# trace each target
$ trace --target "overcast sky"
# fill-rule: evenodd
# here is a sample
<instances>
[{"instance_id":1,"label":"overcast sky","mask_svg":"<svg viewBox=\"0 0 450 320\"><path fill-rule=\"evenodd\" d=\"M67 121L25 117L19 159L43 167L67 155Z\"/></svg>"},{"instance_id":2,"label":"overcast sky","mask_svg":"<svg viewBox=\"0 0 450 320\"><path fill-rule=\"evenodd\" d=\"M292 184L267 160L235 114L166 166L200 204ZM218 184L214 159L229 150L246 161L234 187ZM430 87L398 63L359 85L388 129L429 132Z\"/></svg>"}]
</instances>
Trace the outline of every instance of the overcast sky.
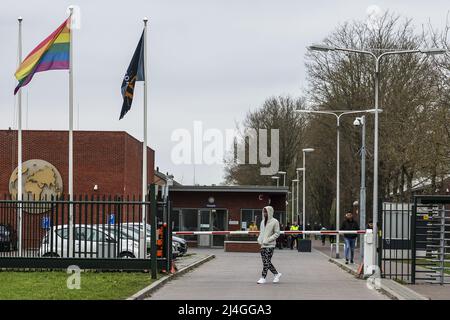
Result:
<instances>
[{"instance_id":1,"label":"overcast sky","mask_svg":"<svg viewBox=\"0 0 450 320\"><path fill-rule=\"evenodd\" d=\"M123 120L118 120L122 101L120 86L143 27L142 17L149 16L148 48L149 80L149 144L156 152L156 164L161 170L172 172L177 180L185 184L193 183L193 165L175 165L171 160L171 150L175 144L170 138L173 131L181 127L193 131L193 121L201 120L204 128L231 129L242 120L247 112L260 106L267 97L283 94L299 95L308 87L305 79L304 56L308 44L320 41L339 24L349 20L366 19L368 7L375 5L382 10L390 10L414 19L417 27L431 19L434 27L444 26L450 5L449 1L393 0L386 1L346 0L337 1L263 0L203 0L87 1L42 0L38 1L0 0L0 129L16 128L14 88L16 84L14 76L17 59L17 16L23 16L23 51L24 57L41 41L57 28L66 17L66 8L73 3L81 8L81 29L74 33L75 130L124 130L142 141L142 85L136 87L133 107ZM38 73L23 91L24 129L66 130L68 126L68 78L66 70ZM223 179L222 165L196 165L196 182L202 184L220 183Z\"/></svg>"}]
</instances>

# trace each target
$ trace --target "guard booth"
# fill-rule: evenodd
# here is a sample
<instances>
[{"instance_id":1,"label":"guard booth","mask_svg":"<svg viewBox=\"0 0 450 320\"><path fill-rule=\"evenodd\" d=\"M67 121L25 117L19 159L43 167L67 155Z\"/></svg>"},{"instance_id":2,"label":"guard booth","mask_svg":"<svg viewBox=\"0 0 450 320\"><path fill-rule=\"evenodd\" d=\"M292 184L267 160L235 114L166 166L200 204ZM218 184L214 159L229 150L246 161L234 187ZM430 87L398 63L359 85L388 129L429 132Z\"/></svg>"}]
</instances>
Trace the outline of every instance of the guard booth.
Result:
<instances>
[{"instance_id":1,"label":"guard booth","mask_svg":"<svg viewBox=\"0 0 450 320\"><path fill-rule=\"evenodd\" d=\"M450 256L450 196L428 195L415 195L411 203L399 203L385 202L380 205L379 219L380 229L378 241L378 261L382 277L394 279L413 284L426 282L442 284L449 283L446 271L450 270L446 263Z\"/></svg>"}]
</instances>

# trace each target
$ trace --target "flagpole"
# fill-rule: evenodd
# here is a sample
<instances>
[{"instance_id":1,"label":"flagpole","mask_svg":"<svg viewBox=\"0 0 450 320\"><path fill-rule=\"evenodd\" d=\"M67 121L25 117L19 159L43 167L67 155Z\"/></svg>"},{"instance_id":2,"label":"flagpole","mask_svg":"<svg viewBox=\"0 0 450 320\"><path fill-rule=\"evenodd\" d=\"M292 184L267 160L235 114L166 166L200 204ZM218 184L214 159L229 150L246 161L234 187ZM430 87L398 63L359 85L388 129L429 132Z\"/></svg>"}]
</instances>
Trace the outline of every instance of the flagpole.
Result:
<instances>
[{"instance_id":1,"label":"flagpole","mask_svg":"<svg viewBox=\"0 0 450 320\"><path fill-rule=\"evenodd\" d=\"M145 202L147 197L148 192L147 177L147 56L147 26L148 18L145 17L143 20L144 24L144 86L144 96L143 125L143 145L142 178L142 201ZM142 216L143 236L141 240L141 258L145 258L146 252L146 210L147 208L143 203L142 208ZM156 228L156 226L152 226L152 228Z\"/></svg>"},{"instance_id":2,"label":"flagpole","mask_svg":"<svg viewBox=\"0 0 450 320\"><path fill-rule=\"evenodd\" d=\"M23 218L22 205L21 201L23 200L22 193L23 193L22 186L22 90L18 90L18 108L17 112L18 120L18 158L17 181L17 190L18 212L18 246L19 256L22 256L22 244L23 230L22 232L23 224ZM18 17L19 28L18 43L18 65L20 66L22 62L22 17Z\"/></svg>"},{"instance_id":3,"label":"flagpole","mask_svg":"<svg viewBox=\"0 0 450 320\"><path fill-rule=\"evenodd\" d=\"M70 13L69 20L70 27L69 38L70 39L69 46L69 166L68 170L69 180L69 186L68 188L70 205L69 206L69 257L73 257L73 204L73 197L74 199L73 190L73 35L72 22L73 8L71 5L69 8Z\"/></svg>"}]
</instances>

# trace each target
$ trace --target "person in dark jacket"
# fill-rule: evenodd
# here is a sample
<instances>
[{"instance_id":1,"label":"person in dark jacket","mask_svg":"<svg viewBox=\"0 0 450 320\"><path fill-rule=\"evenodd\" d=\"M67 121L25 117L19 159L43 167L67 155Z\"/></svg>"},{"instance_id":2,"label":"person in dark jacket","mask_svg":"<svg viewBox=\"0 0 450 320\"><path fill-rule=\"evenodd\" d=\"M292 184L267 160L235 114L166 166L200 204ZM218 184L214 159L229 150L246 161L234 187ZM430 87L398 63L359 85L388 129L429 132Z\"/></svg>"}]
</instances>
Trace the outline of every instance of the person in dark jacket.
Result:
<instances>
[{"instance_id":1,"label":"person in dark jacket","mask_svg":"<svg viewBox=\"0 0 450 320\"><path fill-rule=\"evenodd\" d=\"M357 236L357 234L346 234L344 235L345 247L345 254L346 262L344 263L348 264L350 259L350 263L354 264L354 253L355 243ZM359 230L359 226L357 222L353 219L353 215L351 211L345 214L345 219L342 224L340 230L346 230L344 231L355 230Z\"/></svg>"}]
</instances>

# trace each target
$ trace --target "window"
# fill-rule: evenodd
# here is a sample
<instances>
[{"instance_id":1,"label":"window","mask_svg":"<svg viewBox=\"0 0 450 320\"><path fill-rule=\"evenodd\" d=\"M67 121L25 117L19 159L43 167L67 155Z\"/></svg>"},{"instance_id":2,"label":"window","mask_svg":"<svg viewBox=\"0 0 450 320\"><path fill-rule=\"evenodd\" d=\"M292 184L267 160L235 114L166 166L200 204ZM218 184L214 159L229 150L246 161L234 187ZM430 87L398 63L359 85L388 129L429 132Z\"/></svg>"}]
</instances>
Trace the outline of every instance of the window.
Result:
<instances>
[{"instance_id":1,"label":"window","mask_svg":"<svg viewBox=\"0 0 450 320\"><path fill-rule=\"evenodd\" d=\"M180 231L180 210L173 210L171 214L172 224L172 230L175 231Z\"/></svg>"},{"instance_id":2,"label":"window","mask_svg":"<svg viewBox=\"0 0 450 320\"><path fill-rule=\"evenodd\" d=\"M262 217L262 209L241 209L241 229L244 230L248 230L249 227L252 221L255 222L255 223L259 230ZM274 214L274 218L278 220L281 224L285 224L286 217L286 213L283 211L275 211Z\"/></svg>"},{"instance_id":3,"label":"window","mask_svg":"<svg viewBox=\"0 0 450 320\"><path fill-rule=\"evenodd\" d=\"M241 212L241 226L242 230L248 230L249 226L250 226L251 222L255 222L255 223L258 228L259 229L262 217L262 209L242 209Z\"/></svg>"},{"instance_id":4,"label":"window","mask_svg":"<svg viewBox=\"0 0 450 320\"><path fill-rule=\"evenodd\" d=\"M181 212L181 230L184 231L194 231L198 230L198 210L196 209L182 209Z\"/></svg>"},{"instance_id":5,"label":"window","mask_svg":"<svg viewBox=\"0 0 450 320\"><path fill-rule=\"evenodd\" d=\"M57 228L56 234L60 237L64 239L68 239L68 228L59 228L58 230Z\"/></svg>"}]
</instances>

